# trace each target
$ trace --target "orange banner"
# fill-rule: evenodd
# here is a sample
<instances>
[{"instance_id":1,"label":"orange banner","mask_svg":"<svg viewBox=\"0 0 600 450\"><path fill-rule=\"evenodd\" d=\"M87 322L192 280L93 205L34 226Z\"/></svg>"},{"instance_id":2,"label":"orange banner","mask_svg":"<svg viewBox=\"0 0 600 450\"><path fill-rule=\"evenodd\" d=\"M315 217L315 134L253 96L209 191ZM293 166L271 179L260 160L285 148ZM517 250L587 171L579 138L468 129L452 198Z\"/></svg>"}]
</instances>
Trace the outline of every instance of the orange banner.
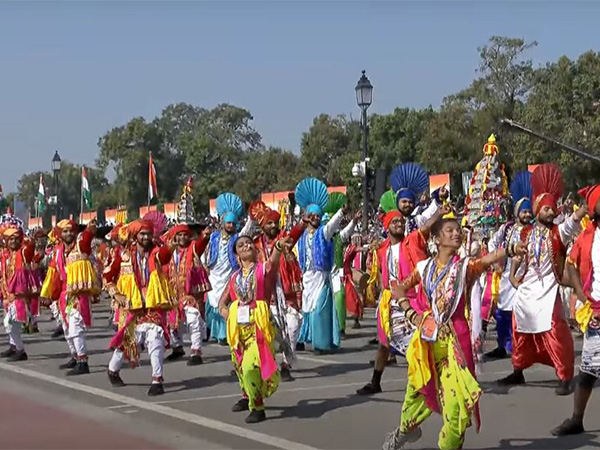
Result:
<instances>
[{"instance_id":1,"label":"orange banner","mask_svg":"<svg viewBox=\"0 0 600 450\"><path fill-rule=\"evenodd\" d=\"M448 172L443 174L432 175L428 178L430 178L430 193L441 187L445 186L449 193L450 191L450 176Z\"/></svg>"}]
</instances>

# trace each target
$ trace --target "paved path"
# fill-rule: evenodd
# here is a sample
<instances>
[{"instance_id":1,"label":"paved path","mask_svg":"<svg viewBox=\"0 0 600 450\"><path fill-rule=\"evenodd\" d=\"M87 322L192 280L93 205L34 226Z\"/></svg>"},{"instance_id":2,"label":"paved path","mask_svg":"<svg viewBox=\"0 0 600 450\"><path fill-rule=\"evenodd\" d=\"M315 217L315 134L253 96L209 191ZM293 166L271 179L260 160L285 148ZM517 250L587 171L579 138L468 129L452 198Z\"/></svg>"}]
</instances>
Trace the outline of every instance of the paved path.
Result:
<instances>
[{"instance_id":1,"label":"paved path","mask_svg":"<svg viewBox=\"0 0 600 450\"><path fill-rule=\"evenodd\" d=\"M233 449L379 449L386 433L397 426L407 371L403 365L388 368L383 377L384 392L372 397L358 397L353 392L371 378L370 363L376 347L367 342L376 334L372 314L361 330L349 330L341 352L334 355L316 356L311 353L300 353L295 373L296 381L282 384L276 394L267 401L267 421L253 426L244 424L245 413L233 413L230 408L239 398L238 381L230 375L231 365L227 348L212 344L205 348L205 365L188 368L184 361L167 364L165 370L165 395L159 398L146 397L150 373L147 357L140 368L121 371L127 387L112 389L106 377L106 367L111 355L106 349L111 332L107 327L107 310L101 307L95 310L95 326L89 334L91 375L66 378L58 366L68 358L66 343L62 340L49 340L51 323L42 321L40 334L25 337L30 360L22 363L0 362L0 437L0 448L57 448L116 449L120 448ZM591 432L573 438L555 439L548 432L572 412L572 397L556 397L553 392L555 379L552 369L537 366L526 373L528 385L500 393L492 381L510 372L509 360L485 364L480 378L486 391L481 404L483 424L479 435L472 428L468 431L465 448L487 449L600 448L600 393L596 392L592 398L585 424ZM424 424L422 440L409 448L435 448L441 421L439 417L433 416ZM1 337L0 346L6 347L6 338Z\"/></svg>"}]
</instances>

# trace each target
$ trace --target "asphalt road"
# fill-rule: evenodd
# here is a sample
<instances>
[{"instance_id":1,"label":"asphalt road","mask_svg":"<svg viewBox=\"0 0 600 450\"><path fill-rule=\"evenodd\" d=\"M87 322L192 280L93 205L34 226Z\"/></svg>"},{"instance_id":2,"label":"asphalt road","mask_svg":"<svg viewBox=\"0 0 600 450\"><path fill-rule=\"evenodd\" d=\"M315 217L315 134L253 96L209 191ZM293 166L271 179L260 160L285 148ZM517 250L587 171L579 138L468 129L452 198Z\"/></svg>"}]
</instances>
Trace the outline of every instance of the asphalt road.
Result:
<instances>
[{"instance_id":1,"label":"asphalt road","mask_svg":"<svg viewBox=\"0 0 600 450\"><path fill-rule=\"evenodd\" d=\"M107 348L112 331L107 328L107 308L97 307L94 314L94 326L88 335L91 375L68 377L57 367L69 357L65 340L50 340L51 325L47 310L39 334L25 337L29 361L17 363L0 362L0 448L41 449L143 449L171 448L176 449L379 449L386 434L397 426L406 380L405 362L388 368L383 377L383 393L370 397L359 397L354 393L372 377L369 360L373 359L376 347L368 342L376 334L372 311L361 330L349 330L341 351L335 355L316 356L308 352L300 353L294 373L296 381L281 384L279 390L266 402L268 421L255 425L245 425L246 413L232 413L231 408L240 396L237 380L229 374L232 368L227 347L211 344L204 348L204 366L186 367L185 359L165 366L165 395L157 398L146 397L151 371L147 357L137 369L124 368L121 375L128 386L114 390L107 380L106 369L111 353ZM587 433L576 437L556 439L549 431L572 413L572 397L555 397L553 390L556 383L553 369L538 366L526 372L528 385L501 392L492 381L511 372L510 360L485 363L480 379L485 390L481 404L483 424L479 435L472 429L468 430L465 448L488 449L567 449L600 447L600 413L598 391L592 396L586 421ZM441 419L433 415L423 426L423 438L408 448L435 448ZM0 344L5 349L7 341L3 335Z\"/></svg>"}]
</instances>

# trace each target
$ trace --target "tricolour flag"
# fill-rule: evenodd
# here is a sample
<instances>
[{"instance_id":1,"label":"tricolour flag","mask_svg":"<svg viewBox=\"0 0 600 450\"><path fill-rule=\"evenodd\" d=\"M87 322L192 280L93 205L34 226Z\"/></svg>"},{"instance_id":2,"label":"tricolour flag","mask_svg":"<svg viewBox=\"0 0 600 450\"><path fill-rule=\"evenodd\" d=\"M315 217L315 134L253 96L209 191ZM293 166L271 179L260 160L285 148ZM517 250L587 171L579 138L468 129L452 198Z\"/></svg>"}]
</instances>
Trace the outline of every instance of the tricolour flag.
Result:
<instances>
[{"instance_id":1,"label":"tricolour flag","mask_svg":"<svg viewBox=\"0 0 600 450\"><path fill-rule=\"evenodd\" d=\"M148 203L150 203L154 198L158 197L157 185L156 178L156 170L153 161L152 157L152 153L150 151L149 160L149 166L148 189Z\"/></svg>"},{"instance_id":2,"label":"tricolour flag","mask_svg":"<svg viewBox=\"0 0 600 450\"><path fill-rule=\"evenodd\" d=\"M86 171L84 166L83 168L82 166L82 194L83 202L85 202L85 206L89 209L93 208L92 207L92 194L90 189Z\"/></svg>"},{"instance_id":3,"label":"tricolour flag","mask_svg":"<svg viewBox=\"0 0 600 450\"><path fill-rule=\"evenodd\" d=\"M43 175L40 175L40 177L37 198L37 205L38 217L42 214L44 213L46 205L45 187L44 184L43 179Z\"/></svg>"}]
</instances>

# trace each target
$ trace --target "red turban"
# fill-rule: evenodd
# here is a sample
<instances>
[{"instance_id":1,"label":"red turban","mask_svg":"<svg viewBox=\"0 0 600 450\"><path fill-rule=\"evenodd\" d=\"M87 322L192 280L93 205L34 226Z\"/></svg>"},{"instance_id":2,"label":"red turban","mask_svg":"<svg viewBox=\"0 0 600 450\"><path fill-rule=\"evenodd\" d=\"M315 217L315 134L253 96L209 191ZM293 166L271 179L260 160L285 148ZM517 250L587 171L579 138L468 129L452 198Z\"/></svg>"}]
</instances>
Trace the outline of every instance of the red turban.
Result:
<instances>
[{"instance_id":1,"label":"red turban","mask_svg":"<svg viewBox=\"0 0 600 450\"><path fill-rule=\"evenodd\" d=\"M390 211L385 214L383 219L383 223L385 230L387 230L392 221L396 218L401 218L402 214L398 211Z\"/></svg>"},{"instance_id":2,"label":"red turban","mask_svg":"<svg viewBox=\"0 0 600 450\"><path fill-rule=\"evenodd\" d=\"M585 198L590 216L593 216L597 205L600 200L600 184L596 184L598 185L589 186L578 191L579 195Z\"/></svg>"},{"instance_id":3,"label":"red turban","mask_svg":"<svg viewBox=\"0 0 600 450\"><path fill-rule=\"evenodd\" d=\"M191 237L191 232L190 228L186 225L185 224L181 224L173 227L169 230L168 236L171 240L172 239L179 233L185 233L189 236Z\"/></svg>"},{"instance_id":4,"label":"red turban","mask_svg":"<svg viewBox=\"0 0 600 450\"><path fill-rule=\"evenodd\" d=\"M57 225L57 228L61 230L61 231L69 227L76 231L78 230L78 226L76 221L71 219L64 219L60 221L59 221Z\"/></svg>"},{"instance_id":5,"label":"red turban","mask_svg":"<svg viewBox=\"0 0 600 450\"><path fill-rule=\"evenodd\" d=\"M273 221L277 223L279 223L281 217L279 212L276 211L272 209L269 209L259 220L259 225L262 227L268 223L269 221Z\"/></svg>"},{"instance_id":6,"label":"red turban","mask_svg":"<svg viewBox=\"0 0 600 450\"><path fill-rule=\"evenodd\" d=\"M534 206L534 214L536 217L543 206L550 206L555 212L557 209L557 200L552 194L546 193L542 193L535 199Z\"/></svg>"},{"instance_id":7,"label":"red turban","mask_svg":"<svg viewBox=\"0 0 600 450\"><path fill-rule=\"evenodd\" d=\"M266 206L265 202L259 201L254 201L250 206L248 211L249 211L250 216L253 220L257 221L260 227L264 227L269 221L279 222L281 217L280 213Z\"/></svg>"},{"instance_id":8,"label":"red turban","mask_svg":"<svg viewBox=\"0 0 600 450\"><path fill-rule=\"evenodd\" d=\"M128 230L132 236L137 236L137 234L143 231L147 231L153 234L154 230L152 222L142 219L138 219L128 225Z\"/></svg>"}]
</instances>

